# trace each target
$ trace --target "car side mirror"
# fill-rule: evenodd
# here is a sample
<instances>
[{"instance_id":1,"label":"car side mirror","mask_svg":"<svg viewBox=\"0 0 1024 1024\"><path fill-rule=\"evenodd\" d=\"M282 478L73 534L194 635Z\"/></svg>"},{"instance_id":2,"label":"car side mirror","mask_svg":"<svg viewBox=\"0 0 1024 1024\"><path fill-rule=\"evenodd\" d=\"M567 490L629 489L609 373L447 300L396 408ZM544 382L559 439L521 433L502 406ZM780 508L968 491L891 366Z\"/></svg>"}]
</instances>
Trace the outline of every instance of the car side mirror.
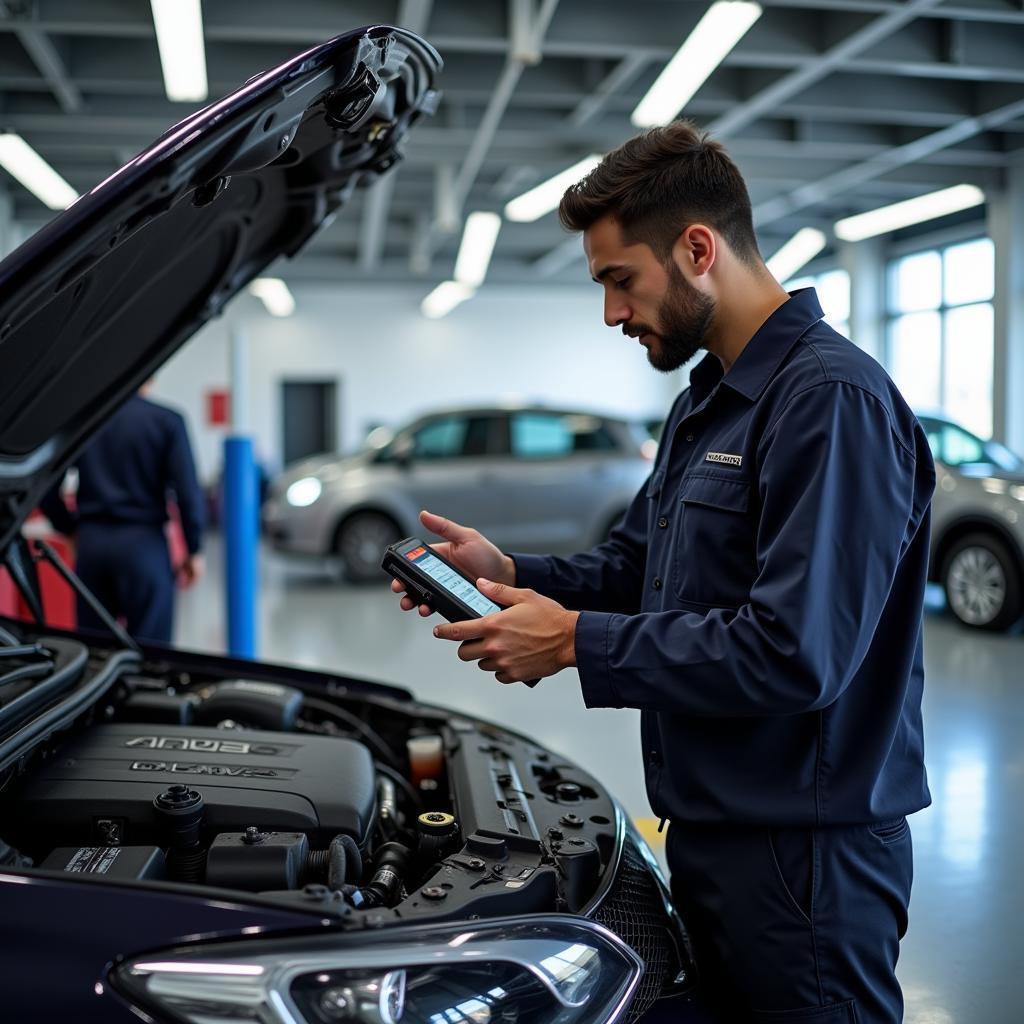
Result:
<instances>
[{"instance_id":1,"label":"car side mirror","mask_svg":"<svg viewBox=\"0 0 1024 1024\"><path fill-rule=\"evenodd\" d=\"M403 468L407 468L412 464L414 451L412 442L408 439L400 439L392 446L392 457L396 464Z\"/></svg>"}]
</instances>

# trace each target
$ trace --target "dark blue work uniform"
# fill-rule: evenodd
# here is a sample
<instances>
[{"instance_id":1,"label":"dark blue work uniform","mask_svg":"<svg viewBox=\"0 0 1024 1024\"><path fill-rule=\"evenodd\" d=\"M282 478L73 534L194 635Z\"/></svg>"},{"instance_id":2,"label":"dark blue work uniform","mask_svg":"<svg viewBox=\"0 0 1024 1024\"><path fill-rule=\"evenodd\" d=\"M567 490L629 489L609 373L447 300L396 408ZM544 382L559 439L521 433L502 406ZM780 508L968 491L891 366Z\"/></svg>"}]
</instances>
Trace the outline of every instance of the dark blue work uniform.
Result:
<instances>
[{"instance_id":1,"label":"dark blue work uniform","mask_svg":"<svg viewBox=\"0 0 1024 1024\"><path fill-rule=\"evenodd\" d=\"M652 475L606 543L569 559L517 554L517 586L533 588L581 612L574 641L586 706L640 708L649 800L657 815L671 820L667 850L675 897L694 941L708 998L724 1020L869 1024L902 1020L902 997L893 972L906 922L912 870L911 845L905 815L929 805L922 739L922 608L927 569L934 465L921 427L880 365L824 323L816 295L812 289L797 292L765 322L726 375L712 354L697 365L668 418Z\"/></svg>"},{"instance_id":2,"label":"dark blue work uniform","mask_svg":"<svg viewBox=\"0 0 1024 1024\"><path fill-rule=\"evenodd\" d=\"M76 460L79 478L76 514L69 513L56 488L40 505L57 531L76 535L76 570L83 581L109 611L124 618L130 635L167 644L172 637L175 584L164 530L170 494L177 502L188 552L196 555L201 547L204 518L202 493L198 484L184 419L177 413L135 394L111 417ZM77 610L79 626L96 629L106 628L88 606L79 599Z\"/></svg>"}]
</instances>

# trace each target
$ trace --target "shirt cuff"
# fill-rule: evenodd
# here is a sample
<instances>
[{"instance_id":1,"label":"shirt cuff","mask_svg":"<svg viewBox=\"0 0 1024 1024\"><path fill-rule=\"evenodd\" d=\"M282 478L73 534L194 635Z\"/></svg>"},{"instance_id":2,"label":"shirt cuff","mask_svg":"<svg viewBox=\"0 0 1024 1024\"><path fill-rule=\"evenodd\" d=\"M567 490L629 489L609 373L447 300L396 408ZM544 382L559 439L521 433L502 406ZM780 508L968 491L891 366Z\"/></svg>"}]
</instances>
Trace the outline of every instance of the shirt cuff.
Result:
<instances>
[{"instance_id":1,"label":"shirt cuff","mask_svg":"<svg viewBox=\"0 0 1024 1024\"><path fill-rule=\"evenodd\" d=\"M551 577L549 556L530 554L508 554L513 561L516 571L515 587L521 589L532 589L541 593L545 593L545 585Z\"/></svg>"},{"instance_id":2,"label":"shirt cuff","mask_svg":"<svg viewBox=\"0 0 1024 1024\"><path fill-rule=\"evenodd\" d=\"M584 702L587 708L606 707L619 708L625 706L616 694L609 668L608 650L610 634L617 620L625 618L619 614L585 611L578 616L575 631L575 654Z\"/></svg>"}]
</instances>

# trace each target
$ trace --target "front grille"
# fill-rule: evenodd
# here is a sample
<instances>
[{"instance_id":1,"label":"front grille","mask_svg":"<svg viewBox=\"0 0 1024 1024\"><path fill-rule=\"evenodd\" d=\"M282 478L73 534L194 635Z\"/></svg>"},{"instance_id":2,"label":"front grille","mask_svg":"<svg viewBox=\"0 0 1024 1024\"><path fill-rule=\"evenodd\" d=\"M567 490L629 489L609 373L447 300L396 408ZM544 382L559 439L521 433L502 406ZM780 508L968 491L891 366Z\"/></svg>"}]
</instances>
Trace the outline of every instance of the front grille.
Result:
<instances>
[{"instance_id":1,"label":"front grille","mask_svg":"<svg viewBox=\"0 0 1024 1024\"><path fill-rule=\"evenodd\" d=\"M618 875L607 897L594 915L594 920L611 930L633 948L645 963L645 970L624 1021L628 1024L641 1016L676 978L682 966L672 934L672 926L664 908L658 885L632 839L627 834Z\"/></svg>"}]
</instances>

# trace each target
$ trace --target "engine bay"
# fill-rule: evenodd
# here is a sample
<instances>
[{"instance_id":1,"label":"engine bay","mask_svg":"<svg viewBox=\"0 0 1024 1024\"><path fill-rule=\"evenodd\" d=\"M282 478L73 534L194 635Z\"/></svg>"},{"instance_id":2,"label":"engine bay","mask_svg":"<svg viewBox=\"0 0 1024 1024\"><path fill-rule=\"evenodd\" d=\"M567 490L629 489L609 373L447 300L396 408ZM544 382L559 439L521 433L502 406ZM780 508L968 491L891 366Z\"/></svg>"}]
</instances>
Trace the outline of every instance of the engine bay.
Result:
<instances>
[{"instance_id":1,"label":"engine bay","mask_svg":"<svg viewBox=\"0 0 1024 1024\"><path fill-rule=\"evenodd\" d=\"M387 919L439 919L550 911L586 912L609 886L623 851L621 814L611 799L592 777L518 734L414 701L401 691L307 672L253 665L257 678L228 678L216 658L130 659L77 645L79 680L65 683L64 703L103 680L103 695L7 761L0 779L0 859L4 864L100 881L240 891L275 901L300 902L352 922L386 923ZM0 704L0 718L29 693L34 680L26 680ZM48 636L16 638L23 651L52 652Z\"/></svg>"}]
</instances>

